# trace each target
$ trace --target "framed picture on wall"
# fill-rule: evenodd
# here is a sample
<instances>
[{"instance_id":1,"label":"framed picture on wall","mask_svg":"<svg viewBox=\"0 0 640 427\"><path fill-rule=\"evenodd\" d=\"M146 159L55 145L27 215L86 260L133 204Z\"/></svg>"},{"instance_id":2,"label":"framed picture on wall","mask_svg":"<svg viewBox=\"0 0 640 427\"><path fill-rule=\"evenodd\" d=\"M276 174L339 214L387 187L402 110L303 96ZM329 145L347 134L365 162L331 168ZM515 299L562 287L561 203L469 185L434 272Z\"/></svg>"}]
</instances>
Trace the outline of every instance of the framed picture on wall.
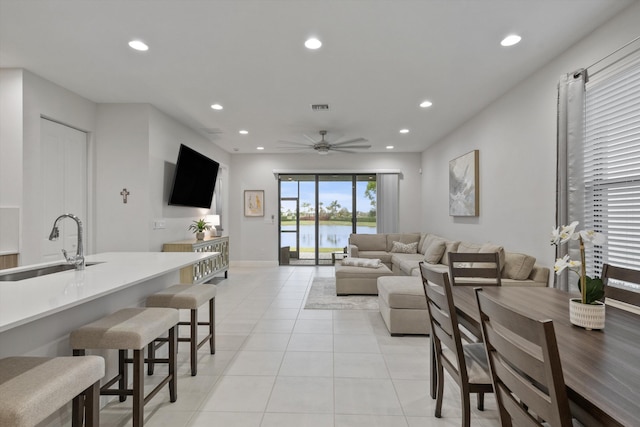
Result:
<instances>
[{"instance_id":1,"label":"framed picture on wall","mask_svg":"<svg viewBox=\"0 0 640 427\"><path fill-rule=\"evenodd\" d=\"M454 216L479 216L479 150L475 150L454 159L449 162L449 215Z\"/></svg>"},{"instance_id":2,"label":"framed picture on wall","mask_svg":"<svg viewBox=\"0 0 640 427\"><path fill-rule=\"evenodd\" d=\"M244 216L249 217L264 217L264 190L244 190Z\"/></svg>"}]
</instances>

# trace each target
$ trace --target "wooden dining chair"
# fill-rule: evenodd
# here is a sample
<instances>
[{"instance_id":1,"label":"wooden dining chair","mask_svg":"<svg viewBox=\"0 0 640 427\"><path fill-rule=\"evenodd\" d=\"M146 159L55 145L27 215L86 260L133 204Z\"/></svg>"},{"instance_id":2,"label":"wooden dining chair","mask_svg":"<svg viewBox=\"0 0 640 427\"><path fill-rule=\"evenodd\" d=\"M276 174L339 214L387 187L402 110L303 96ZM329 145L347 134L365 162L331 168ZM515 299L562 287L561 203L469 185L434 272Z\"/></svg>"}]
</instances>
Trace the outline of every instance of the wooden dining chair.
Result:
<instances>
[{"instance_id":1,"label":"wooden dining chair","mask_svg":"<svg viewBox=\"0 0 640 427\"><path fill-rule=\"evenodd\" d=\"M449 252L449 275L452 286L459 286L463 285L470 286L501 286L501 267L498 252L484 253L459 253Z\"/></svg>"},{"instance_id":2,"label":"wooden dining chair","mask_svg":"<svg viewBox=\"0 0 640 427\"><path fill-rule=\"evenodd\" d=\"M509 308L492 298L480 288L476 288L476 297L480 314L481 326L501 421L503 427L517 426L534 427L544 426L557 427L572 427L572 421L553 324L552 320L539 321Z\"/></svg>"},{"instance_id":3,"label":"wooden dining chair","mask_svg":"<svg viewBox=\"0 0 640 427\"><path fill-rule=\"evenodd\" d=\"M613 266L605 263L602 270L602 276L605 286L605 297L610 298L640 307L640 292L635 291L616 286L609 285L609 280L611 279L640 285L640 271L626 268Z\"/></svg>"},{"instance_id":4,"label":"wooden dining chair","mask_svg":"<svg viewBox=\"0 0 640 427\"><path fill-rule=\"evenodd\" d=\"M436 272L427 268L424 263L420 261L420 267L428 310L431 329L432 343L434 347L435 360L437 373L435 379L437 383L435 416L440 418L442 406L444 389L444 369L448 372L459 386L462 405L462 427L470 427L470 394L477 393L477 406L479 410L484 410L484 394L493 391L483 343L475 343L463 344L458 324L451 287L446 272Z\"/></svg>"}]
</instances>

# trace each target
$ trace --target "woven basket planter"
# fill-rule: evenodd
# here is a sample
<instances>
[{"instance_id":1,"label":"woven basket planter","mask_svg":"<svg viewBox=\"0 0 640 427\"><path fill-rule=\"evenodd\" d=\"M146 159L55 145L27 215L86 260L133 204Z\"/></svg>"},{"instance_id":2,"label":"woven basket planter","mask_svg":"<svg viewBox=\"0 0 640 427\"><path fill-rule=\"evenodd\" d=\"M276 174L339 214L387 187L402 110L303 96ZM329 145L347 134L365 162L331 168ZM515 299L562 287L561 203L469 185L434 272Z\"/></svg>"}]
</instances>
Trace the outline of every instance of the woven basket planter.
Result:
<instances>
[{"instance_id":1,"label":"woven basket planter","mask_svg":"<svg viewBox=\"0 0 640 427\"><path fill-rule=\"evenodd\" d=\"M582 304L580 299L576 298L574 299L570 299L570 322L574 325L582 327L588 330L599 329L604 329L605 323L605 304L600 302L593 304Z\"/></svg>"}]
</instances>

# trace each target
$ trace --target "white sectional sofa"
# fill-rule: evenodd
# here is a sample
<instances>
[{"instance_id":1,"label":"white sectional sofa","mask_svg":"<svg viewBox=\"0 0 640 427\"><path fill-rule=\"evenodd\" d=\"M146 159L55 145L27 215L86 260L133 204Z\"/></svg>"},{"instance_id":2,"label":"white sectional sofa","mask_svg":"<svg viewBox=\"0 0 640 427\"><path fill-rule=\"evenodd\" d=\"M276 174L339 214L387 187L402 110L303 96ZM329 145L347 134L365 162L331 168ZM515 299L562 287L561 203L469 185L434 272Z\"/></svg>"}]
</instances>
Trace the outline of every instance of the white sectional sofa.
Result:
<instances>
[{"instance_id":1,"label":"white sectional sofa","mask_svg":"<svg viewBox=\"0 0 640 427\"><path fill-rule=\"evenodd\" d=\"M550 270L535 263L535 258L525 254L506 252L502 246L487 243L483 244L449 240L434 234L424 233L404 233L402 234L351 234L349 241L349 257L379 259L391 270L391 274L380 274L375 286L358 286L365 276L375 274L365 269L350 268L348 277L336 267L336 287L339 294L360 293L378 294L380 312L391 335L418 334L429 334L428 315L418 262L425 261L428 267L437 271L448 271L448 252L499 252L502 271L502 286L533 286L544 287L548 286Z\"/></svg>"},{"instance_id":2,"label":"white sectional sofa","mask_svg":"<svg viewBox=\"0 0 640 427\"><path fill-rule=\"evenodd\" d=\"M426 261L432 269L439 271L449 271L447 252L499 252L502 269L502 286L536 286L547 287L550 273L548 268L538 265L534 257L524 254L506 251L503 247L492 243L479 244L463 241L455 241L430 233L391 233L387 234L350 234L348 252L350 257L361 258L378 258L397 276L420 276L419 261Z\"/></svg>"}]
</instances>

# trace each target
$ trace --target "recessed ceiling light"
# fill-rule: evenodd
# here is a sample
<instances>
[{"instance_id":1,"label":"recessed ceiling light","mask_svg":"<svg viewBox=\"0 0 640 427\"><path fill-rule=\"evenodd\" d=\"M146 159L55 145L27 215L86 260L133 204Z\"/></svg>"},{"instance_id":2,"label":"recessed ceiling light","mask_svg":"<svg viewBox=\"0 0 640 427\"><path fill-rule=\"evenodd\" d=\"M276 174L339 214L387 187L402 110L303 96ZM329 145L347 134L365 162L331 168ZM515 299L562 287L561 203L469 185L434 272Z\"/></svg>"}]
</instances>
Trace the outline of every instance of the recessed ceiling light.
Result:
<instances>
[{"instance_id":1,"label":"recessed ceiling light","mask_svg":"<svg viewBox=\"0 0 640 427\"><path fill-rule=\"evenodd\" d=\"M264 147L260 146L256 147L257 150L264 150Z\"/></svg>"},{"instance_id":2,"label":"recessed ceiling light","mask_svg":"<svg viewBox=\"0 0 640 427\"><path fill-rule=\"evenodd\" d=\"M431 101L427 100L426 100L422 102L418 105L422 108L427 108L432 106L434 104Z\"/></svg>"},{"instance_id":3,"label":"recessed ceiling light","mask_svg":"<svg viewBox=\"0 0 640 427\"><path fill-rule=\"evenodd\" d=\"M217 110L222 110L223 108L223 106L219 104L215 103L217 104L212 104L211 107L212 109Z\"/></svg>"},{"instance_id":4,"label":"recessed ceiling light","mask_svg":"<svg viewBox=\"0 0 640 427\"><path fill-rule=\"evenodd\" d=\"M518 44L521 40L521 36L514 34L510 35L509 35L502 40L500 44L504 47L507 47L512 46Z\"/></svg>"},{"instance_id":5,"label":"recessed ceiling light","mask_svg":"<svg viewBox=\"0 0 640 427\"><path fill-rule=\"evenodd\" d=\"M402 134L406 134L410 132L409 129L401 129L399 132Z\"/></svg>"},{"instance_id":6,"label":"recessed ceiling light","mask_svg":"<svg viewBox=\"0 0 640 427\"><path fill-rule=\"evenodd\" d=\"M133 40L128 43L128 44L131 48L140 51L146 51L149 49L148 45L143 42L139 40Z\"/></svg>"},{"instance_id":7,"label":"recessed ceiling light","mask_svg":"<svg viewBox=\"0 0 640 427\"><path fill-rule=\"evenodd\" d=\"M322 46L322 42L316 38L310 38L305 41L305 47L307 47L309 49L314 50L319 48Z\"/></svg>"},{"instance_id":8,"label":"recessed ceiling light","mask_svg":"<svg viewBox=\"0 0 640 427\"><path fill-rule=\"evenodd\" d=\"M389 145L385 147L387 148L386 149L390 150L395 148L394 147L393 145Z\"/></svg>"},{"instance_id":9,"label":"recessed ceiling light","mask_svg":"<svg viewBox=\"0 0 640 427\"><path fill-rule=\"evenodd\" d=\"M240 129L239 134L245 135L249 133L247 130L241 130Z\"/></svg>"}]
</instances>

